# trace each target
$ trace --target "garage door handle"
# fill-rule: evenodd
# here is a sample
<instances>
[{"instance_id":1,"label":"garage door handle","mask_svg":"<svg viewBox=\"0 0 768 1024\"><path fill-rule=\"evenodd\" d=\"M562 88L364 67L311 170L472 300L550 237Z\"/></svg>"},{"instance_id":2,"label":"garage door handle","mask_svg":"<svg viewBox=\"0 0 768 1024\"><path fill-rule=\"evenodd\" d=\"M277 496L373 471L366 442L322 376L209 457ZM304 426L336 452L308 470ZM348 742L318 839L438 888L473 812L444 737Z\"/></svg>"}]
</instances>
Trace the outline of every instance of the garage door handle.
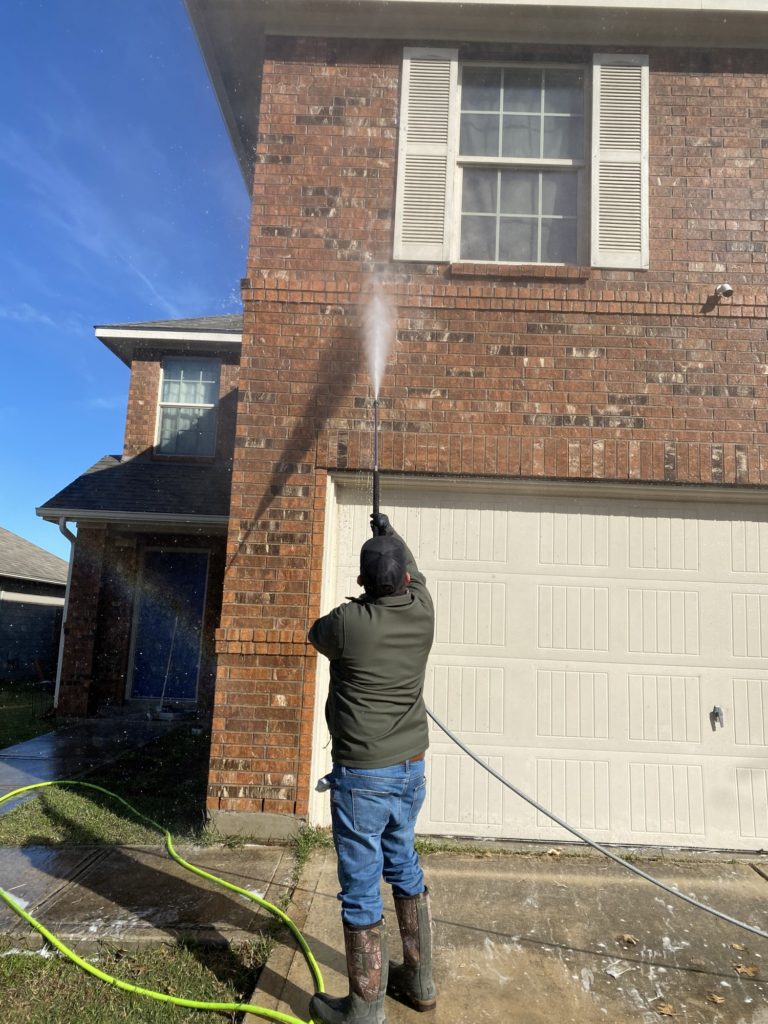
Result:
<instances>
[{"instance_id":1,"label":"garage door handle","mask_svg":"<svg viewBox=\"0 0 768 1024\"><path fill-rule=\"evenodd\" d=\"M724 717L722 707L715 705L710 713L710 719L713 732L716 728L716 724L719 723L722 729L724 725Z\"/></svg>"}]
</instances>

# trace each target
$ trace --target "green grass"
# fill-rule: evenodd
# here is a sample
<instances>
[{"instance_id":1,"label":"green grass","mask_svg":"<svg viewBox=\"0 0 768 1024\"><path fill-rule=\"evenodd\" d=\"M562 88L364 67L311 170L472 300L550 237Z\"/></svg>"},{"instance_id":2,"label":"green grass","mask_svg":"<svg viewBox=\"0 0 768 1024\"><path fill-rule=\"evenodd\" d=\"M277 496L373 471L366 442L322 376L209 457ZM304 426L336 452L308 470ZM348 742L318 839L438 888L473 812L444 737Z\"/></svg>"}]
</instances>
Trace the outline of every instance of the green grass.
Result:
<instances>
[{"instance_id":1,"label":"green grass","mask_svg":"<svg viewBox=\"0 0 768 1024\"><path fill-rule=\"evenodd\" d=\"M294 866L292 880L293 885L297 884L304 866L315 849L333 848L333 841L330 829L311 825L305 824L293 841L294 853Z\"/></svg>"},{"instance_id":2,"label":"green grass","mask_svg":"<svg viewBox=\"0 0 768 1024\"><path fill-rule=\"evenodd\" d=\"M205 1021L236 1020L235 1014L216 1014L179 1007L118 990L87 974L75 965L57 954L48 957L14 952L9 940L0 937L0 986L5 1024L103 1024L107 1021L118 1024L201 1024ZM166 993L202 1001L241 1002L250 998L259 969L264 962L265 946L259 935L253 941L224 948L194 946L182 943L152 947L133 952L105 946L93 960L100 969L125 981Z\"/></svg>"},{"instance_id":3,"label":"green grass","mask_svg":"<svg viewBox=\"0 0 768 1024\"><path fill-rule=\"evenodd\" d=\"M207 780L209 736L193 736L185 724L159 740L125 755L84 778L117 794L170 831L176 840L209 845L219 838L206 826L204 811ZM57 845L163 845L164 837L134 816L118 802L98 792L78 787L51 787L39 791L36 797L0 816L0 846Z\"/></svg>"},{"instance_id":4,"label":"green grass","mask_svg":"<svg viewBox=\"0 0 768 1024\"><path fill-rule=\"evenodd\" d=\"M51 689L38 683L25 682L0 683L0 749L28 740L56 728L55 718L45 716L52 711L53 701Z\"/></svg>"}]
</instances>

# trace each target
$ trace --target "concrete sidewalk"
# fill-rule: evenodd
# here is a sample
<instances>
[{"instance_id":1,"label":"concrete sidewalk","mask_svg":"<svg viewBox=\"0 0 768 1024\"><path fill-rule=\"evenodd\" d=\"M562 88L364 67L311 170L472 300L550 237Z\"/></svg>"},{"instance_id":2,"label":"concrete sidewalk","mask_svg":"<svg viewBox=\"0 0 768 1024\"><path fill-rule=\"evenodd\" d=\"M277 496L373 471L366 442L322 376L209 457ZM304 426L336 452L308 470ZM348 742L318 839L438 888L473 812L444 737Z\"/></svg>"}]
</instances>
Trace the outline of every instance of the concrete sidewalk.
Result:
<instances>
[{"instance_id":1,"label":"concrete sidewalk","mask_svg":"<svg viewBox=\"0 0 768 1024\"><path fill-rule=\"evenodd\" d=\"M613 1024L652 1024L669 1019L694 1024L768 1024L768 941L717 919L678 900L595 853L569 852L565 846L561 855L546 853L434 854L423 858L432 900L435 934L435 971L439 994L437 1010L424 1016L387 999L387 1024L476 1024L480 1022L535 1024L590 1024L604 1020ZM669 855L649 854L638 866L697 899L764 930L768 930L768 859L706 854ZM337 996L347 992L333 851L316 852L306 867L290 914L300 925L320 965L327 991ZM306 1019L312 979L300 953L286 946L276 949L262 975L252 1002ZM394 911L384 900L393 956L400 955Z\"/></svg>"},{"instance_id":2,"label":"concrete sidewalk","mask_svg":"<svg viewBox=\"0 0 768 1024\"><path fill-rule=\"evenodd\" d=\"M561 854L526 845L522 851L432 854L423 858L433 900L438 1008L422 1016L388 999L387 1024L475 1024L481 1022L650 1024L668 1019L694 1024L768 1024L768 942L682 903L594 853L563 847ZM0 850L0 884L62 939L88 957L105 941L126 948L183 938L201 943L236 943L251 938L273 919L244 898L226 892L180 868L159 848L29 848ZM768 858L704 854L653 854L637 857L639 865L665 882L763 930L768 930ZM333 851L317 851L306 866L288 911L305 935L321 967L327 991L341 995L347 990ZM180 848L181 855L276 904L291 886L293 851L282 847L246 846L239 848ZM250 1001L306 1019L312 985L309 971L290 937L281 937ZM17 948L36 948L42 943L38 935L0 903L0 932ZM391 901L385 900L393 956L399 947Z\"/></svg>"},{"instance_id":3,"label":"concrete sidewalk","mask_svg":"<svg viewBox=\"0 0 768 1024\"><path fill-rule=\"evenodd\" d=\"M226 944L250 939L274 918L244 896L227 891L187 871L170 858L163 847L26 847L0 849L0 886L53 933L84 956L97 951L100 943L108 942L126 949L182 939L197 943ZM275 904L289 889L293 867L293 851L283 847L201 848L176 847L183 858ZM7 937L16 949L36 949L44 945L42 937L0 901L0 935Z\"/></svg>"}]
</instances>

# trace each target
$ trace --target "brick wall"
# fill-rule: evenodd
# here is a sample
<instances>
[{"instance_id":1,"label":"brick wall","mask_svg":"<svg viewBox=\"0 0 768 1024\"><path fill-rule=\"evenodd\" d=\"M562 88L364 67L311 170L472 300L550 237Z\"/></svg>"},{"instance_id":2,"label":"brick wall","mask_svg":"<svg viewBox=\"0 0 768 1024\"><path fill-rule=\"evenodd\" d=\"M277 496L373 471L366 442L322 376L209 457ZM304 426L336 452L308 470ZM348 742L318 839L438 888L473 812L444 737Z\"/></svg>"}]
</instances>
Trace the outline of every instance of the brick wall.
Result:
<instances>
[{"instance_id":1,"label":"brick wall","mask_svg":"<svg viewBox=\"0 0 768 1024\"><path fill-rule=\"evenodd\" d=\"M96 529L80 526L76 542L66 629L66 640L58 710L63 715L93 714L106 707L124 703L130 672L130 644L135 609L145 549L151 547L194 549L199 548L210 552L198 687L198 707L204 715L211 716L216 671L215 632L220 617L224 558L224 538L196 535L135 533L111 529Z\"/></svg>"},{"instance_id":2,"label":"brick wall","mask_svg":"<svg viewBox=\"0 0 768 1024\"><path fill-rule=\"evenodd\" d=\"M125 458L130 458L139 455L152 454L156 438L158 402L160 390L162 359L167 354L160 350L147 350L140 352L132 361L123 452ZM236 409L236 398L239 363L230 353L221 359L216 458L227 459L231 457ZM218 357L212 352L208 353L195 351L195 355Z\"/></svg>"},{"instance_id":3,"label":"brick wall","mask_svg":"<svg viewBox=\"0 0 768 1024\"><path fill-rule=\"evenodd\" d=\"M391 264L401 44L273 39L267 43L247 279L243 283L245 317L228 562L221 629L209 806L217 810L306 812L315 665L303 637L319 606L325 473L333 468L365 469L371 465L370 382L360 353L361 309L377 269L397 313L397 344L382 389L380 462L384 470L415 473L755 485L768 483L768 407L763 394L768 363L766 328L766 53L651 51L651 270ZM590 61L585 49L516 50L472 46L461 54L470 58ZM710 301L714 286L727 278L736 288L733 300Z\"/></svg>"},{"instance_id":4,"label":"brick wall","mask_svg":"<svg viewBox=\"0 0 768 1024\"><path fill-rule=\"evenodd\" d=\"M87 714L89 692L93 677L95 642L98 619L98 602L93 598L99 591L103 564L106 530L80 526L74 550L67 617L64 627L66 640L62 665L58 707L58 714L79 716Z\"/></svg>"}]
</instances>

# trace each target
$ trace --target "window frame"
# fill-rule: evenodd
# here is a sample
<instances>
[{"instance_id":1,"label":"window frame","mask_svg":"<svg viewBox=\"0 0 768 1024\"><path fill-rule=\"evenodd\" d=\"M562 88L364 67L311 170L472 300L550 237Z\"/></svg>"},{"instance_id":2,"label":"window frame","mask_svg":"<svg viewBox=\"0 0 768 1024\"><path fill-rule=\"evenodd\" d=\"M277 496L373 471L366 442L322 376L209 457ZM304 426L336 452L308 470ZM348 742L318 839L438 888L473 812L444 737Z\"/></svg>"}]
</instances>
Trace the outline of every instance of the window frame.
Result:
<instances>
[{"instance_id":1,"label":"window frame","mask_svg":"<svg viewBox=\"0 0 768 1024\"><path fill-rule=\"evenodd\" d=\"M218 448L219 409L221 384L221 359L207 356L179 355L169 353L161 358L158 394L156 406L156 420L153 453L155 457L165 459L188 460L213 460L216 456ZM212 434L211 452L201 453L166 452L161 450L161 441L163 413L166 408L211 410L215 410L215 421ZM163 393L167 362L208 363L215 368L216 380L216 398L215 403L163 402Z\"/></svg>"},{"instance_id":2,"label":"window frame","mask_svg":"<svg viewBox=\"0 0 768 1024\"><path fill-rule=\"evenodd\" d=\"M593 120L592 103L592 66L579 62L463 60L459 59L453 132L454 147L449 157L452 167L453 189L453 202L450 237L450 261L456 263L475 263L491 266L589 266L590 258L591 201L590 174ZM472 156L460 154L463 73L468 66L489 69L559 70L581 71L583 76L583 126L584 134L581 160L536 158L516 158ZM524 168L539 170L575 169L577 186L576 223L576 261L572 263L555 263L540 261L481 260L461 256L463 174L466 167L505 169Z\"/></svg>"}]
</instances>

